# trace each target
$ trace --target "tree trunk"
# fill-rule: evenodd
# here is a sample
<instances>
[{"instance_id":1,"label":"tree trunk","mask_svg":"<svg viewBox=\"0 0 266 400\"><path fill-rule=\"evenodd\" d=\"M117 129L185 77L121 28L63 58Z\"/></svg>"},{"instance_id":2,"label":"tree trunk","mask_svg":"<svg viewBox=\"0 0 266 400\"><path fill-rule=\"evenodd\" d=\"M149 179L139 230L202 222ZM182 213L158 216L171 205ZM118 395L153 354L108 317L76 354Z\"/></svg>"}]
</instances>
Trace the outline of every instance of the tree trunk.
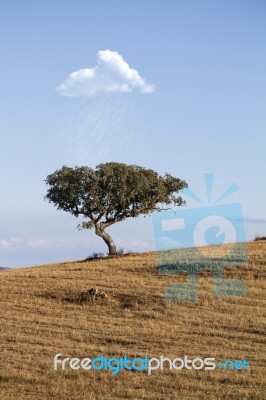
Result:
<instances>
[{"instance_id":1,"label":"tree trunk","mask_svg":"<svg viewBox=\"0 0 266 400\"><path fill-rule=\"evenodd\" d=\"M104 228L103 223L96 223L95 227L95 231L96 235L101 236L104 241L107 245L109 250L109 255L116 255L117 253L116 246L112 238L109 234L105 232Z\"/></svg>"}]
</instances>

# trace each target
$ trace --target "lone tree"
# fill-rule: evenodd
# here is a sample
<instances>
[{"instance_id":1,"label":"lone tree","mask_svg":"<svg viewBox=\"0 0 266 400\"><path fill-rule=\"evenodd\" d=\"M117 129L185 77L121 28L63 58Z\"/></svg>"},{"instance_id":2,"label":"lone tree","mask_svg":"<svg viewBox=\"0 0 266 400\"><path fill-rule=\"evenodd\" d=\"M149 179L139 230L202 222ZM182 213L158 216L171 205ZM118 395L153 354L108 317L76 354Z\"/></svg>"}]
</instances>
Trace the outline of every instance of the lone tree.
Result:
<instances>
[{"instance_id":1,"label":"lone tree","mask_svg":"<svg viewBox=\"0 0 266 400\"><path fill-rule=\"evenodd\" d=\"M163 206L172 204L180 206L185 203L180 196L177 196L178 192L187 186L186 182L174 177L167 173L165 176L161 176L153 170L134 165L129 165L113 162L98 165L95 170L86 166L72 168L65 166L57 170L52 174L47 176L45 183L50 186L47 195L44 197L56 205L57 209L69 212L76 217L82 215L87 219L79 227L86 229L95 228L95 233L103 239L107 245L109 250L109 255L113 255L117 254L116 246L111 237L105 230L112 225L127 218L150 214L154 211L162 211L168 209Z\"/></svg>"}]
</instances>

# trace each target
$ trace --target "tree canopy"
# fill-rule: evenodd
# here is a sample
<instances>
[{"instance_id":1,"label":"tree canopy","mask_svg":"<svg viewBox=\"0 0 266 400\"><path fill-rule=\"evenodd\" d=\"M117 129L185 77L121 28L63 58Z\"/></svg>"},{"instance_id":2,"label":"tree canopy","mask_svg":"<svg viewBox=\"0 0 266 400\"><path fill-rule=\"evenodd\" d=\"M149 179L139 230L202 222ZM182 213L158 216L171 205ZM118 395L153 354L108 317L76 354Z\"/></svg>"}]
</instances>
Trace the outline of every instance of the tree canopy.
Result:
<instances>
[{"instance_id":1,"label":"tree canopy","mask_svg":"<svg viewBox=\"0 0 266 400\"><path fill-rule=\"evenodd\" d=\"M83 228L91 228L95 227L96 234L102 237L109 249L109 255L116 254L116 247L111 237L104 231L107 227L117 222L122 221L130 217L136 217L140 215L148 215L155 211L162 211L167 209L166 206L170 205L181 206L184 202L178 192L187 186L186 182L167 173L163 177L153 170L135 165L127 165L122 163L112 162L98 165L95 170L87 166L75 167L73 168L65 166L57 170L52 174L48 175L45 181L49 187L45 198L56 205L57 209L69 212L76 217L81 216L86 218L79 226Z\"/></svg>"}]
</instances>

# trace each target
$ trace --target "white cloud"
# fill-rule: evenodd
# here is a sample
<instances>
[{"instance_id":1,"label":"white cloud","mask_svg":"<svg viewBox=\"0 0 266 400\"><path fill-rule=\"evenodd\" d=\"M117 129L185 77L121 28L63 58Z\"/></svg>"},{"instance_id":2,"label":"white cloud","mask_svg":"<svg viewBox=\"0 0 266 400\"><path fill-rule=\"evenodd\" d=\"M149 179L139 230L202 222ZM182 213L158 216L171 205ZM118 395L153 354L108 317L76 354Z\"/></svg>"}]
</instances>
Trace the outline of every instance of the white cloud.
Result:
<instances>
[{"instance_id":1,"label":"white cloud","mask_svg":"<svg viewBox=\"0 0 266 400\"><path fill-rule=\"evenodd\" d=\"M160 236L158 239L158 250L175 249L182 246L182 244L178 241L167 236Z\"/></svg>"},{"instance_id":2,"label":"white cloud","mask_svg":"<svg viewBox=\"0 0 266 400\"><path fill-rule=\"evenodd\" d=\"M126 239L121 239L117 238L116 243L117 241L117 248L121 248L121 247L125 249L125 251L129 250L136 251L150 251L154 250L154 246L151 239L149 242L148 240L144 241L143 240L131 239L130 238Z\"/></svg>"},{"instance_id":3,"label":"white cloud","mask_svg":"<svg viewBox=\"0 0 266 400\"><path fill-rule=\"evenodd\" d=\"M109 50L105 50L97 52L97 65L92 68L86 68L70 73L66 80L56 88L57 92L62 95L75 97L82 96L92 96L99 92L131 92L135 90L144 93L153 93L155 90L155 86L147 83L140 75L137 70L131 68L118 52Z\"/></svg>"},{"instance_id":4,"label":"white cloud","mask_svg":"<svg viewBox=\"0 0 266 400\"><path fill-rule=\"evenodd\" d=\"M16 234L6 233L0 231L0 250L10 252L33 249L56 248L60 247L62 245L59 240L55 239L49 239L36 237L32 237L20 234Z\"/></svg>"}]
</instances>

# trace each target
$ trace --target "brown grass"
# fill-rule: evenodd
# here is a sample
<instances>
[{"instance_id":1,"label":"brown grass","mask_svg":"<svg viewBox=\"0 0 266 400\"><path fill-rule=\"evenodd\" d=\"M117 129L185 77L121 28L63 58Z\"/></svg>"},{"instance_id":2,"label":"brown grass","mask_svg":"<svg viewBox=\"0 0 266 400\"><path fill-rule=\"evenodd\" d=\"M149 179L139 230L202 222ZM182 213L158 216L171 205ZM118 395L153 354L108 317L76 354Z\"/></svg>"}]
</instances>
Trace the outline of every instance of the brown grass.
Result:
<instances>
[{"instance_id":1,"label":"brown grass","mask_svg":"<svg viewBox=\"0 0 266 400\"><path fill-rule=\"evenodd\" d=\"M158 274L155 253L132 254L125 257L85 262L74 262L1 272L1 358L0 399L33 400L50 399L76 400L147 399L159 400L164 399L264 399L263 385L265 370L263 366L265 351L265 284L266 242L248 243L249 263L247 267L236 268L226 271L226 277L241 279L248 285L248 296L240 298L227 298L213 299L212 294L212 279L210 273L202 272L200 276L200 300L196 303L170 303L164 301L164 289L171 284L186 281L184 276ZM110 371L91 371L53 370L53 360L55 353L62 353L64 357L93 357L101 355L119 357L126 355L130 357L142 356L175 358L187 355L193 357L214 357L218 360L229 359L247 359L251 364L250 371L224 371L218 368L213 371L156 371L149 377L145 371L123 371L114 377ZM91 287L96 287L108 294L108 298L98 302L79 303L72 300Z\"/></svg>"}]
</instances>

